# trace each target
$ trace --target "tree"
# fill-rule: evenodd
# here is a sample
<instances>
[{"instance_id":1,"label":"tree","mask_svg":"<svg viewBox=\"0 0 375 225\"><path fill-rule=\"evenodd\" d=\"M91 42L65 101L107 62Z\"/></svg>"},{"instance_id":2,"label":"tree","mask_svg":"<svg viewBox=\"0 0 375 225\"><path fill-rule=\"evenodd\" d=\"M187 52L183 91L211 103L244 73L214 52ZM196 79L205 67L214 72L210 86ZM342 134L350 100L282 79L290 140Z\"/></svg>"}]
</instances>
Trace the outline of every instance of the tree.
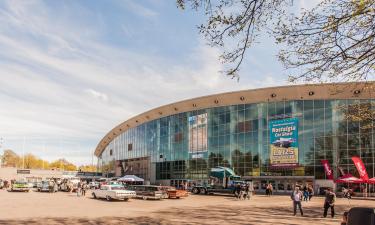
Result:
<instances>
[{"instance_id":1,"label":"tree","mask_svg":"<svg viewBox=\"0 0 375 225\"><path fill-rule=\"evenodd\" d=\"M79 169L80 171L85 172L95 172L97 171L97 167L93 165L82 165L84 166L80 166Z\"/></svg>"},{"instance_id":2,"label":"tree","mask_svg":"<svg viewBox=\"0 0 375 225\"><path fill-rule=\"evenodd\" d=\"M18 166L22 165L22 161L18 155L13 151L9 149L5 150L4 151L4 152L2 160L3 166L8 167L20 167Z\"/></svg>"},{"instance_id":3,"label":"tree","mask_svg":"<svg viewBox=\"0 0 375 225\"><path fill-rule=\"evenodd\" d=\"M290 81L323 81L332 80L336 81L363 80L373 78L375 69L375 0L324 0L314 8L308 11L304 10L300 16L293 15L293 0L223 0L213 3L209 0L177 0L177 6L184 10L188 4L195 10L203 8L208 18L206 23L199 26L199 30L212 46L220 47L222 51L220 58L227 67L225 73L230 76L239 78L239 71L247 50L256 42L259 35L266 33L275 38L276 42L284 45L285 49L280 51L278 57L285 67L298 73L290 75Z\"/></svg>"},{"instance_id":4,"label":"tree","mask_svg":"<svg viewBox=\"0 0 375 225\"><path fill-rule=\"evenodd\" d=\"M73 164L69 162L65 159L61 158L63 159L59 159L51 163L50 163L49 167L52 168L54 168L67 171L76 171L77 169L77 167Z\"/></svg>"}]
</instances>

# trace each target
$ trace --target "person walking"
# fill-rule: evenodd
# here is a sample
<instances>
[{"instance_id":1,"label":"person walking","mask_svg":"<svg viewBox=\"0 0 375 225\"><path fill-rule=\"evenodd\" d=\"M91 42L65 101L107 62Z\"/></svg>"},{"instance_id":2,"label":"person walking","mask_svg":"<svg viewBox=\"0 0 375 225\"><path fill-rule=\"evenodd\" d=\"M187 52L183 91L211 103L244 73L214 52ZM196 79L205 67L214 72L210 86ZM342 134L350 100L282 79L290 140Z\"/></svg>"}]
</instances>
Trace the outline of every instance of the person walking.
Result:
<instances>
[{"instance_id":1,"label":"person walking","mask_svg":"<svg viewBox=\"0 0 375 225\"><path fill-rule=\"evenodd\" d=\"M301 215L302 216L303 216L303 212L301 203L303 195L303 193L299 190L299 186L298 188L297 186L293 192L292 191L291 198L293 202L293 208L294 216L296 216L297 211L297 207L299 208Z\"/></svg>"},{"instance_id":2,"label":"person walking","mask_svg":"<svg viewBox=\"0 0 375 225\"><path fill-rule=\"evenodd\" d=\"M81 195L84 196L85 196L87 187L87 183L85 182L84 182L81 188Z\"/></svg>"},{"instance_id":3,"label":"person walking","mask_svg":"<svg viewBox=\"0 0 375 225\"><path fill-rule=\"evenodd\" d=\"M76 190L77 194L77 197L81 196L80 195L82 185L80 180L77 185L77 192Z\"/></svg>"},{"instance_id":4,"label":"person walking","mask_svg":"<svg viewBox=\"0 0 375 225\"><path fill-rule=\"evenodd\" d=\"M235 192L237 199L240 199L241 195L240 197L241 192L241 188L240 184L237 184L235 188Z\"/></svg>"},{"instance_id":5,"label":"person walking","mask_svg":"<svg viewBox=\"0 0 375 225\"><path fill-rule=\"evenodd\" d=\"M250 185L248 182L245 187L245 199L250 200Z\"/></svg>"},{"instance_id":6,"label":"person walking","mask_svg":"<svg viewBox=\"0 0 375 225\"><path fill-rule=\"evenodd\" d=\"M336 199L336 195L332 190L331 188L328 188L326 191L325 199L324 204L324 210L323 217L327 217L327 213L329 208L331 208L331 216L333 219L335 214L334 210L334 206Z\"/></svg>"},{"instance_id":7,"label":"person walking","mask_svg":"<svg viewBox=\"0 0 375 225\"><path fill-rule=\"evenodd\" d=\"M273 186L270 182L269 184L269 194L270 196L273 195Z\"/></svg>"},{"instance_id":8,"label":"person walking","mask_svg":"<svg viewBox=\"0 0 375 225\"><path fill-rule=\"evenodd\" d=\"M310 184L308 187L308 192L309 200L310 202L314 194L314 190L312 186Z\"/></svg>"},{"instance_id":9,"label":"person walking","mask_svg":"<svg viewBox=\"0 0 375 225\"><path fill-rule=\"evenodd\" d=\"M306 186L304 186L303 191L303 200L307 202L308 200L308 191Z\"/></svg>"}]
</instances>

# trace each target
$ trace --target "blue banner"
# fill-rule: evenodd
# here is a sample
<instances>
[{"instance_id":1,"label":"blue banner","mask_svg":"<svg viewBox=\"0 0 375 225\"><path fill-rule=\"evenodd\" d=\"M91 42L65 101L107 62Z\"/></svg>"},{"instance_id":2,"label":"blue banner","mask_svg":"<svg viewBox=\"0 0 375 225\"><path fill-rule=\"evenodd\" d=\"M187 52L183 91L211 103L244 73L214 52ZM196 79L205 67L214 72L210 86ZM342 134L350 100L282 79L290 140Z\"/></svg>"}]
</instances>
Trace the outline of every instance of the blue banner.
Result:
<instances>
[{"instance_id":1,"label":"blue banner","mask_svg":"<svg viewBox=\"0 0 375 225\"><path fill-rule=\"evenodd\" d=\"M274 120L269 122L270 136L270 160L271 166L281 167L298 166L298 118L288 118L286 119L278 120Z\"/></svg>"}]
</instances>

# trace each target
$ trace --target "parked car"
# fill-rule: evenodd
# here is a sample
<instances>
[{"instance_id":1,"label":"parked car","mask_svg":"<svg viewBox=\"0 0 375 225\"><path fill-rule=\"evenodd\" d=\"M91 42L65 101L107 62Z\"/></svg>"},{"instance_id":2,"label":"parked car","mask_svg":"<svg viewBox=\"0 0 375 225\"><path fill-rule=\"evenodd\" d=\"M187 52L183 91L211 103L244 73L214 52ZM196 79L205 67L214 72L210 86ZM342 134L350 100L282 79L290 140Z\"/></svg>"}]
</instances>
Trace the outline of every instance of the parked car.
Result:
<instances>
[{"instance_id":1,"label":"parked car","mask_svg":"<svg viewBox=\"0 0 375 225\"><path fill-rule=\"evenodd\" d=\"M165 197L168 198L176 198L178 199L184 197L188 197L188 192L185 190L181 190L174 188L176 187L168 186L161 186L160 189L166 193Z\"/></svg>"},{"instance_id":2,"label":"parked car","mask_svg":"<svg viewBox=\"0 0 375 225\"><path fill-rule=\"evenodd\" d=\"M166 198L167 195L165 191L162 190L160 186L146 185L135 185L127 187L129 188L127 189L132 190L136 192L136 196L145 200L150 199L156 199L161 200L162 198Z\"/></svg>"},{"instance_id":3,"label":"parked car","mask_svg":"<svg viewBox=\"0 0 375 225\"><path fill-rule=\"evenodd\" d=\"M57 192L58 188L57 189L57 184L53 181L43 181L41 182L40 182L38 187L37 188L38 191L41 192Z\"/></svg>"},{"instance_id":4,"label":"parked car","mask_svg":"<svg viewBox=\"0 0 375 225\"><path fill-rule=\"evenodd\" d=\"M96 181L93 181L89 183L89 188L92 189L98 189L99 187L99 185L100 183Z\"/></svg>"},{"instance_id":5,"label":"parked car","mask_svg":"<svg viewBox=\"0 0 375 225\"><path fill-rule=\"evenodd\" d=\"M96 189L92 191L92 194L93 198L104 198L108 201L115 199L118 200L122 200L127 201L131 198L132 198L136 197L136 193L135 191L127 190L121 185L103 185L99 188L101 189Z\"/></svg>"},{"instance_id":6,"label":"parked car","mask_svg":"<svg viewBox=\"0 0 375 225\"><path fill-rule=\"evenodd\" d=\"M15 181L11 186L10 192L11 191L18 191L29 192L30 190L29 184L25 181Z\"/></svg>"},{"instance_id":7,"label":"parked car","mask_svg":"<svg viewBox=\"0 0 375 225\"><path fill-rule=\"evenodd\" d=\"M79 184L80 180L81 179L73 177L75 178L64 178L61 183L60 186L60 190L62 191L66 191L68 192L73 191L77 191L78 187L78 182Z\"/></svg>"}]
</instances>

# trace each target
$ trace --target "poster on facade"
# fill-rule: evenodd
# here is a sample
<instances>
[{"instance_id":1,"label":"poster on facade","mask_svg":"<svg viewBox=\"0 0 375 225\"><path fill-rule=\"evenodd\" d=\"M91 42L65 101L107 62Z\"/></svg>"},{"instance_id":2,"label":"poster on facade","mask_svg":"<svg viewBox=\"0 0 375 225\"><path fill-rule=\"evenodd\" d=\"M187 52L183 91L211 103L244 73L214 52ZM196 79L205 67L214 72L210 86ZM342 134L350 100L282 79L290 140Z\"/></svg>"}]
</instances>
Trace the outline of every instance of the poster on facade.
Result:
<instances>
[{"instance_id":1,"label":"poster on facade","mask_svg":"<svg viewBox=\"0 0 375 225\"><path fill-rule=\"evenodd\" d=\"M274 120L269 122L270 136L270 163L272 167L292 167L298 165L298 118L288 118L286 119L278 120Z\"/></svg>"},{"instance_id":2,"label":"poster on facade","mask_svg":"<svg viewBox=\"0 0 375 225\"><path fill-rule=\"evenodd\" d=\"M203 113L205 114L195 115L197 116L191 116L188 118L189 122L189 153L192 153L203 152L207 151L207 113Z\"/></svg>"}]
</instances>

